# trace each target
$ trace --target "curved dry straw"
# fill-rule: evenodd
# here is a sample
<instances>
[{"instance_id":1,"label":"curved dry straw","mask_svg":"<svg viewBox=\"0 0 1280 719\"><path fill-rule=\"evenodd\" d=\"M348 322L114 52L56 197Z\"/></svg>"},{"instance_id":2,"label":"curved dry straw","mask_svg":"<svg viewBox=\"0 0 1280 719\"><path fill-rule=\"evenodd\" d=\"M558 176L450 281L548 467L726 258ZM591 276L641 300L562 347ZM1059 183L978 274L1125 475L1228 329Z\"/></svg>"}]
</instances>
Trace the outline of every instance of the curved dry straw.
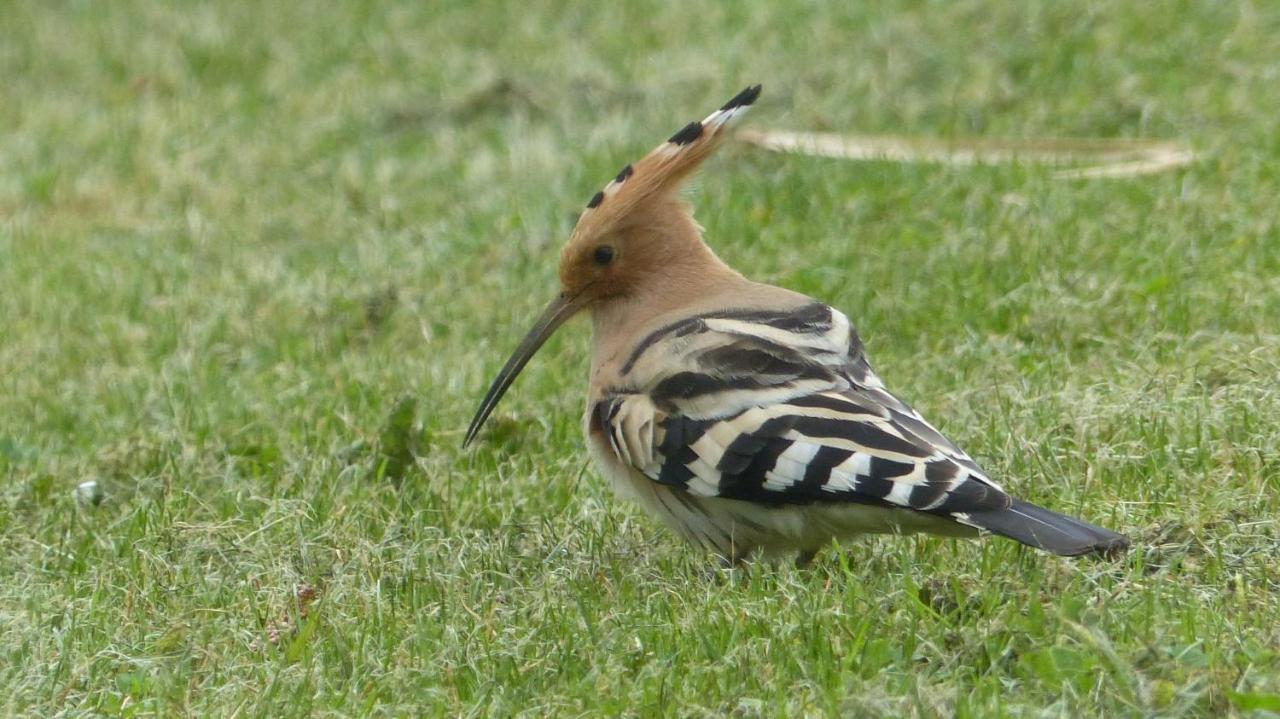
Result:
<instances>
[{"instance_id":1,"label":"curved dry straw","mask_svg":"<svg viewBox=\"0 0 1280 719\"><path fill-rule=\"evenodd\" d=\"M761 130L742 130L735 135L741 141L770 150L852 160L967 165L1024 162L1056 165L1081 164L1086 166L1057 170L1053 176L1059 179L1115 178L1155 174L1191 164L1197 158L1188 145L1177 141L1133 139L1002 139L998 138L948 139L917 137L835 134Z\"/></svg>"}]
</instances>

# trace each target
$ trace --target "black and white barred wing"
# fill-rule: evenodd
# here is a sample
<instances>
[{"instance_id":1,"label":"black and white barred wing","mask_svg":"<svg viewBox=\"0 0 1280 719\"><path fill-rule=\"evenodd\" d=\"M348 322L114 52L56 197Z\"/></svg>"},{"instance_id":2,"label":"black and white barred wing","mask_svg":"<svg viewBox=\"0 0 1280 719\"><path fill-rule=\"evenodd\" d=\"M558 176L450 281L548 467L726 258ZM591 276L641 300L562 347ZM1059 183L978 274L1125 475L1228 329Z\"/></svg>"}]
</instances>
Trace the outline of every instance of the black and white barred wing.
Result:
<instances>
[{"instance_id":1,"label":"black and white barred wing","mask_svg":"<svg viewBox=\"0 0 1280 719\"><path fill-rule=\"evenodd\" d=\"M906 405L884 390L863 356L860 342L842 313L817 303L789 312L736 311L694 317L655 332L642 342L624 368L643 390L617 394L596 406L597 416L617 456L652 480L702 496L745 500L767 504L802 504L822 501L872 503L951 515L1007 507L1010 501L966 456Z\"/></svg>"},{"instance_id":2,"label":"black and white barred wing","mask_svg":"<svg viewBox=\"0 0 1280 719\"><path fill-rule=\"evenodd\" d=\"M881 408L859 404L838 391L806 395L713 421L668 417L659 427L658 459L660 466L645 473L656 481L685 488L692 493L771 504L794 504L841 501L884 505L951 515L1007 507L1010 499L996 487L894 423Z\"/></svg>"},{"instance_id":3,"label":"black and white barred wing","mask_svg":"<svg viewBox=\"0 0 1280 719\"><path fill-rule=\"evenodd\" d=\"M1122 535L1010 497L966 455L907 405L886 390L865 359L860 341L843 314L817 303L791 312L737 311L693 317L658 330L642 341L624 366L624 378L635 388L606 396L592 411L618 459L654 481L695 495L778 506L818 503L860 503L932 514L1063 555L1110 551L1128 544Z\"/></svg>"}]
</instances>

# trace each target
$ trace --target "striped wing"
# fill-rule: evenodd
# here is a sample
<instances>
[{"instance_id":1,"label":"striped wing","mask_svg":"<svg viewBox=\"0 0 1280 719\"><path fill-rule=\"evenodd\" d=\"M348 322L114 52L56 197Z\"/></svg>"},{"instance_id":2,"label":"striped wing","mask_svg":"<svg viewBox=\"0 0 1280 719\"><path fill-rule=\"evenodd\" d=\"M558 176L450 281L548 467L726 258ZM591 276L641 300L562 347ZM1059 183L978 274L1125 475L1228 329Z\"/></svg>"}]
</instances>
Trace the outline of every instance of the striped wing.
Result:
<instances>
[{"instance_id":1,"label":"striped wing","mask_svg":"<svg viewBox=\"0 0 1280 719\"><path fill-rule=\"evenodd\" d=\"M637 346L624 368L624 377L641 389L611 394L595 406L596 417L617 456L653 480L700 496L729 498L776 505L821 502L869 503L943 514L964 521L966 513L1005 509L1012 501L974 462L903 402L887 392L866 361L861 342L842 313L817 302L790 312L732 311L692 317L654 332Z\"/></svg>"}]
</instances>

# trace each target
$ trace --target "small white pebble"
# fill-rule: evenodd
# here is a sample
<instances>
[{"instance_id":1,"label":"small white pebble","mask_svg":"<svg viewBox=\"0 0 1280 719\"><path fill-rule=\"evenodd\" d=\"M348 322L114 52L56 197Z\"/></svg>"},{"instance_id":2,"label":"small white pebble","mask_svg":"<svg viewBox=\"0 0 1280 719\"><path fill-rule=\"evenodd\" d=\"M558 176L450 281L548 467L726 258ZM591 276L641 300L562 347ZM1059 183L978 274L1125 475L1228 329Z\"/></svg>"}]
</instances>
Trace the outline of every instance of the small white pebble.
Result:
<instances>
[{"instance_id":1,"label":"small white pebble","mask_svg":"<svg viewBox=\"0 0 1280 719\"><path fill-rule=\"evenodd\" d=\"M100 484L97 481L91 480L79 483L73 491L73 496L78 503L83 506L97 506L101 504L104 498L104 492Z\"/></svg>"}]
</instances>

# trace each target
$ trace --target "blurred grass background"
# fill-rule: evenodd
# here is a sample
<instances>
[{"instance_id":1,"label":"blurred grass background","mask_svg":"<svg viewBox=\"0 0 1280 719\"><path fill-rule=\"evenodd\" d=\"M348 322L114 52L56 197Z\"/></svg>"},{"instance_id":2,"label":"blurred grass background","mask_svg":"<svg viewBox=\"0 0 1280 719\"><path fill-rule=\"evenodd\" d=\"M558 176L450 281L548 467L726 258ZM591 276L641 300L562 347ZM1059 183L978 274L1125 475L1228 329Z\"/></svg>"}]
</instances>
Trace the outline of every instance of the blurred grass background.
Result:
<instances>
[{"instance_id":1,"label":"blurred grass background","mask_svg":"<svg viewBox=\"0 0 1280 719\"><path fill-rule=\"evenodd\" d=\"M572 8L549 2L168 3L4 3L0 28L0 604L0 710L13 715L883 715L1211 715L1280 712L1280 175L1280 9L1272 3L816 3L691 5L664 0ZM1064 562L999 542L875 539L825 554L812 572L765 568L708 579L703 558L614 498L588 465L578 432L589 334L582 322L552 342L517 385L475 450L460 452L461 432L491 375L554 288L557 252L584 201L623 164L753 81L766 86L751 127L952 137L1185 138L1203 158L1187 171L1127 180L1062 181L1036 166L955 167L843 162L726 147L688 193L716 251L748 275L815 295L845 310L859 326L880 374L1020 495L1131 533L1137 548L1119 562ZM93 479L107 492L101 507L77 507L70 490ZM298 584L320 596L302 611Z\"/></svg>"}]
</instances>

